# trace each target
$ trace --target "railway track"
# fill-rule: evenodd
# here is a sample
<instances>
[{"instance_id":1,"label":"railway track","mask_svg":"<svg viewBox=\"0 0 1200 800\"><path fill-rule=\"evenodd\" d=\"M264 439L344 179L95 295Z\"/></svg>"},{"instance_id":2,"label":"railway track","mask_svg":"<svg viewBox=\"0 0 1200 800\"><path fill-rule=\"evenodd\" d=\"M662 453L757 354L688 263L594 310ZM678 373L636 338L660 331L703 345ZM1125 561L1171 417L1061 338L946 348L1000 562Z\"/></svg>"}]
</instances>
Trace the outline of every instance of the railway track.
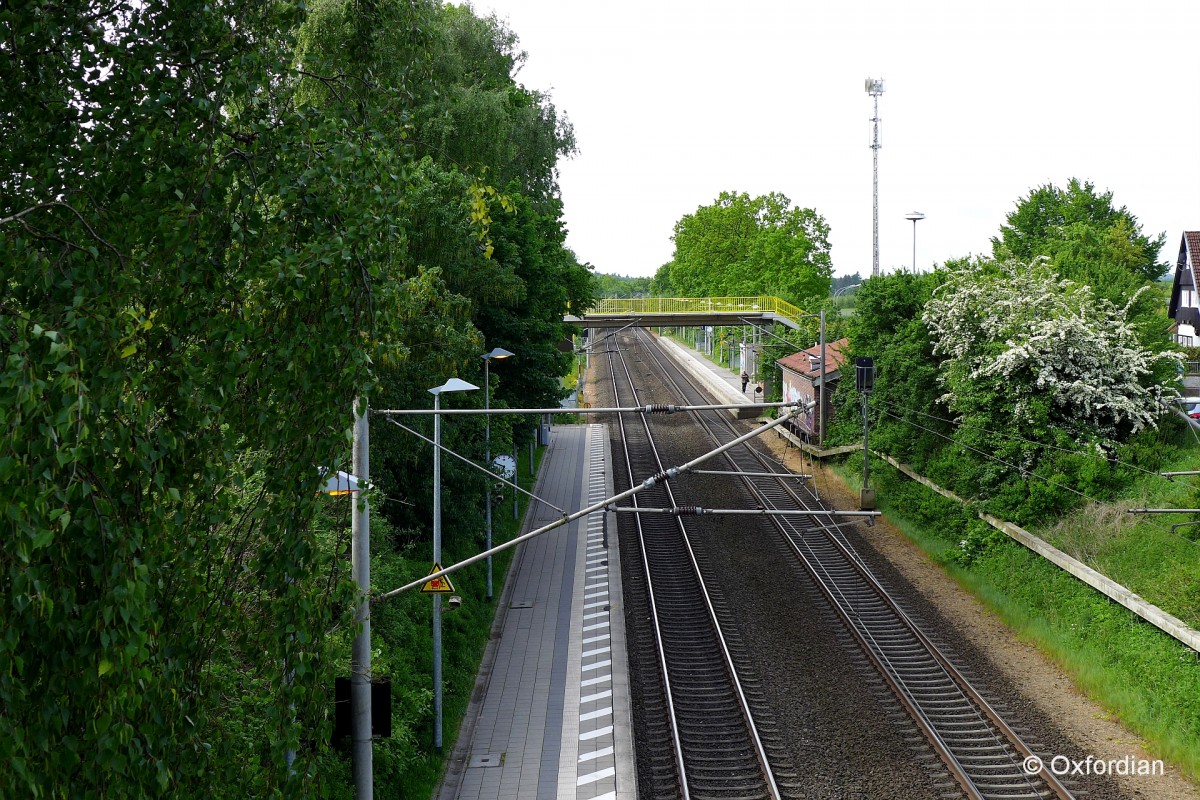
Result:
<instances>
[{"instance_id":1,"label":"railway track","mask_svg":"<svg viewBox=\"0 0 1200 800\"><path fill-rule=\"evenodd\" d=\"M1028 775L1025 766L1037 754L997 712L881 586L830 517L771 517L771 521L854 639L928 743L963 796L971 798L1071 798L1071 791L1045 768ZM794 477L750 447L740 447L725 454L730 470L745 473L741 479L755 506L766 510L793 509L824 510L815 494L805 488L798 488ZM642 350L644 364L652 364L668 386L685 402L706 402L703 393L672 362L657 355L657 348L648 346ZM723 444L740 435L726 416L693 414L715 443ZM677 507L671 496L650 497L643 493L643 506ZM649 338L643 333L631 333L622 340L623 347L631 347L636 339ZM763 473L780 473L781 478L763 477ZM632 472L641 479L654 472Z\"/></svg>"},{"instance_id":2,"label":"railway track","mask_svg":"<svg viewBox=\"0 0 1200 800\"><path fill-rule=\"evenodd\" d=\"M632 633L640 652L656 653L657 680L643 680L640 706L646 724L656 726L639 755L639 778L642 796L697 798L782 798L795 796L797 776L779 762L777 736L754 686L738 679L739 663L746 664L746 657L722 630L723 602L707 590L685 524L677 518L634 516L642 572L629 583L629 594L645 604L629 615L640 621ZM628 486L664 470L645 414L633 419L618 418L614 424L619 427L625 481ZM608 360L612 384L622 405L643 405L631 365L619 350ZM649 506L675 503L669 486L663 483L637 495L634 501Z\"/></svg>"}]
</instances>

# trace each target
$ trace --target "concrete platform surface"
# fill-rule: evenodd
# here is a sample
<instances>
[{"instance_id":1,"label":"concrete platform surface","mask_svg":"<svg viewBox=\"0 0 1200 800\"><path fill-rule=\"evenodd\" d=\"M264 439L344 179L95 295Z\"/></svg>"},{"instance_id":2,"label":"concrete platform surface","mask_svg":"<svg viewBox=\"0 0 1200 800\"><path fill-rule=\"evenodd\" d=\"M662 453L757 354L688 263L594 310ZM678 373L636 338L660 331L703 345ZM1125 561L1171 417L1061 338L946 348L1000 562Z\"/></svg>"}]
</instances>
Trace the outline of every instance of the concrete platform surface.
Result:
<instances>
[{"instance_id":1,"label":"concrete platform surface","mask_svg":"<svg viewBox=\"0 0 1200 800\"><path fill-rule=\"evenodd\" d=\"M755 402L757 397L754 393L755 383L750 383L744 393L741 388L740 375L710 361L692 349L667 336L658 336L657 340L662 344L668 355L723 403L735 403L748 405ZM729 412L736 418L745 419L760 416L760 411L734 409Z\"/></svg>"},{"instance_id":2,"label":"concrete platform surface","mask_svg":"<svg viewBox=\"0 0 1200 800\"><path fill-rule=\"evenodd\" d=\"M469 708L438 794L438 800L544 799L577 800L635 798L636 790L619 555L612 513L598 512L519 545L498 603L496 619ZM533 493L547 502L530 504L521 532L533 530L563 516L548 503L570 513L612 495L612 473L605 425L554 426Z\"/></svg>"}]
</instances>

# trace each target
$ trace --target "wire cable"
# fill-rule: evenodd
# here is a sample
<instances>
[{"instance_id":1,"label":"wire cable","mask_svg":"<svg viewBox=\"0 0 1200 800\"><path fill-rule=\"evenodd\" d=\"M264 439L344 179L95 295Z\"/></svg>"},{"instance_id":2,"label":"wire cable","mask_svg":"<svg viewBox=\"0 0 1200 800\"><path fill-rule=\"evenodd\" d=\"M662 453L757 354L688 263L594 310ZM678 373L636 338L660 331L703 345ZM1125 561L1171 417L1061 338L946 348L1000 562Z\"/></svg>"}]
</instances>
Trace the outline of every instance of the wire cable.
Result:
<instances>
[{"instance_id":1,"label":"wire cable","mask_svg":"<svg viewBox=\"0 0 1200 800\"><path fill-rule=\"evenodd\" d=\"M963 448L977 453L1014 469L1020 474L1027 477L1032 476L1057 487L1065 489L1078 495L1093 503L1102 502L1070 487L1058 483L1035 473L1012 464L983 451L958 442L937 431L927 428L916 423L902 418L885 409L880 409L882 413L901 422L931 433ZM1194 545L1200 545L1200 540L1191 540L1170 529L1170 523L1157 524L1153 519L1143 519L1138 523L1162 530L1177 538L1182 539ZM1156 477L1162 478L1169 481L1170 479L1155 473L1132 466L1118 460L1107 459L1119 464L1124 464ZM913 411L918 414L954 424L952 421L919 412ZM1068 452L1086 454L1086 451L1073 451L1063 448L1055 448ZM1007 435L998 433L996 435L1003 436ZM1196 524L1200 524L1199 519ZM887 405L896 405L891 403ZM1021 437L1012 437L1019 439Z\"/></svg>"},{"instance_id":2,"label":"wire cable","mask_svg":"<svg viewBox=\"0 0 1200 800\"><path fill-rule=\"evenodd\" d=\"M1169 480L1160 474L1137 466L1113 457L1105 456L1093 450L1078 450L1032 440L1010 433L995 431L978 426L968 425L946 418L902 406L893 402L879 399L878 403L896 408L909 413L946 423L961 429L980 431L997 437L1015 440L1045 448L1076 455L1086 455L1103 458L1107 462L1126 467L1133 470L1164 479ZM891 416L895 415L885 411Z\"/></svg>"},{"instance_id":3,"label":"wire cable","mask_svg":"<svg viewBox=\"0 0 1200 800\"><path fill-rule=\"evenodd\" d=\"M969 450L1010 468L1025 477L1035 477L1050 485L1069 491L1093 503L1101 502L1069 486L1057 482L979 449L959 442L942 433L918 424L910 420L906 420L883 408L884 414L904 423L933 434L950 442L965 450Z\"/></svg>"}]
</instances>

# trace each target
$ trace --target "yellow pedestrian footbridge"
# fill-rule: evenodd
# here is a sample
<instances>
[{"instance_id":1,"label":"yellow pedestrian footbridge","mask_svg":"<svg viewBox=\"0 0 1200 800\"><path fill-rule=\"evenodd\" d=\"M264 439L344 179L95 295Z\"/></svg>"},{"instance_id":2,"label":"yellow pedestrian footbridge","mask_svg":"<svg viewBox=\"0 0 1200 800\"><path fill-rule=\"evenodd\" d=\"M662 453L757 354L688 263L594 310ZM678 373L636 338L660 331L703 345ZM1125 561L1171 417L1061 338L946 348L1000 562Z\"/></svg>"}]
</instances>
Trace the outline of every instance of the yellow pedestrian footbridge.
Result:
<instances>
[{"instance_id":1,"label":"yellow pedestrian footbridge","mask_svg":"<svg viewBox=\"0 0 1200 800\"><path fill-rule=\"evenodd\" d=\"M727 326L767 322L776 322L797 330L799 319L814 316L777 297L769 296L750 297L666 298L605 298L581 315L566 315L563 321L584 328Z\"/></svg>"}]
</instances>

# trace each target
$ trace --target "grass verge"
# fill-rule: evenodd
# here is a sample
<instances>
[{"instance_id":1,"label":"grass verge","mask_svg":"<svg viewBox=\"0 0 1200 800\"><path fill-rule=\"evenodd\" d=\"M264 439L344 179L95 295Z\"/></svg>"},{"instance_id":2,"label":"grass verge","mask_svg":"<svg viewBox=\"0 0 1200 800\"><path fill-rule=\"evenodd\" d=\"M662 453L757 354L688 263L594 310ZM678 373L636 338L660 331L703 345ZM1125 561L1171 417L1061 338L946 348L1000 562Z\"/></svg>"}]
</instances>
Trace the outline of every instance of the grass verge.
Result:
<instances>
[{"instance_id":1,"label":"grass verge","mask_svg":"<svg viewBox=\"0 0 1200 800\"><path fill-rule=\"evenodd\" d=\"M880 509L897 527L991 609L1022 638L1035 644L1070 675L1078 687L1141 737L1149 750L1177 765L1192 780L1200 779L1200 661L1196 653L1012 540L1002 536L990 540L988 546L965 560L958 535L961 511L949 511L941 505L947 501L889 467L873 468ZM861 485L861 476L849 462L834 466L834 471L854 489ZM939 524L938 508L946 516L947 524Z\"/></svg>"}]
</instances>

